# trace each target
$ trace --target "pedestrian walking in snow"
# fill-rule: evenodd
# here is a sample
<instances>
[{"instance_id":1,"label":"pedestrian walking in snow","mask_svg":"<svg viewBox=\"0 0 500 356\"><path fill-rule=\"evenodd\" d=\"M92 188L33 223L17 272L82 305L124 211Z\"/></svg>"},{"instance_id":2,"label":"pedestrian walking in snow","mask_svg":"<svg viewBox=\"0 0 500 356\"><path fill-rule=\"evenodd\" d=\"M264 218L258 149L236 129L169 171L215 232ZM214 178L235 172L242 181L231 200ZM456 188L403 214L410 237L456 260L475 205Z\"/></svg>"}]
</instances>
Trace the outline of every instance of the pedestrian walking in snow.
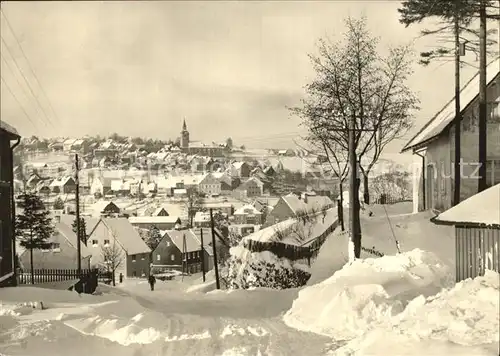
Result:
<instances>
[{"instance_id":1,"label":"pedestrian walking in snow","mask_svg":"<svg viewBox=\"0 0 500 356\"><path fill-rule=\"evenodd\" d=\"M149 282L151 290L152 291L154 291L154 286L156 282L156 280L154 276L155 275L150 275L149 278Z\"/></svg>"}]
</instances>

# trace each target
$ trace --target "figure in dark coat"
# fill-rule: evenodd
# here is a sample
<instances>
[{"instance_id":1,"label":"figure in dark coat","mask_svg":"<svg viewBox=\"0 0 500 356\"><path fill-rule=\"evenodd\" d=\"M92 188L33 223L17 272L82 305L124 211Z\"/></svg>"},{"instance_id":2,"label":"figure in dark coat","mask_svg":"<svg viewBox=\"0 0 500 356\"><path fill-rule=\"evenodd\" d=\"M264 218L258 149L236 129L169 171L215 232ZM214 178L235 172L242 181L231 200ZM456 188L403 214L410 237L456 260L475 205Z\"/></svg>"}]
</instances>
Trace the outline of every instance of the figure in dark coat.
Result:
<instances>
[{"instance_id":1,"label":"figure in dark coat","mask_svg":"<svg viewBox=\"0 0 500 356\"><path fill-rule=\"evenodd\" d=\"M151 290L152 291L154 291L154 286L156 282L156 280L154 276L155 275L150 275L148 279Z\"/></svg>"}]
</instances>

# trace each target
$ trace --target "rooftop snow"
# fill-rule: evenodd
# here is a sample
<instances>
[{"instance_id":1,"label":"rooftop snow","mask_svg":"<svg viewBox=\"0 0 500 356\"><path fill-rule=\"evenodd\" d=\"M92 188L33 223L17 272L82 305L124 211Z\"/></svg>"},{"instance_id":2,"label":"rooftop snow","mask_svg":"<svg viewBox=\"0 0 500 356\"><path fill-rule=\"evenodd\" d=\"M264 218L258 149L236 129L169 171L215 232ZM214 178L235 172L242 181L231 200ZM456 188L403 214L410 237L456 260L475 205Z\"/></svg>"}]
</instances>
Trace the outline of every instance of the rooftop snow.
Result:
<instances>
[{"instance_id":1,"label":"rooftop snow","mask_svg":"<svg viewBox=\"0 0 500 356\"><path fill-rule=\"evenodd\" d=\"M404 147L402 152L406 151L437 136L451 123L455 116L454 98L453 98L419 131ZM462 88L460 98L461 111L463 111L471 102L475 100L478 95L479 81L479 74L477 74ZM487 70L487 83L491 83L499 74L500 59L497 59L489 63Z\"/></svg>"},{"instance_id":2,"label":"rooftop snow","mask_svg":"<svg viewBox=\"0 0 500 356\"><path fill-rule=\"evenodd\" d=\"M437 223L462 224L466 224L475 225L479 224L500 226L500 184L497 184L465 200L459 204L438 215L434 220Z\"/></svg>"}]
</instances>

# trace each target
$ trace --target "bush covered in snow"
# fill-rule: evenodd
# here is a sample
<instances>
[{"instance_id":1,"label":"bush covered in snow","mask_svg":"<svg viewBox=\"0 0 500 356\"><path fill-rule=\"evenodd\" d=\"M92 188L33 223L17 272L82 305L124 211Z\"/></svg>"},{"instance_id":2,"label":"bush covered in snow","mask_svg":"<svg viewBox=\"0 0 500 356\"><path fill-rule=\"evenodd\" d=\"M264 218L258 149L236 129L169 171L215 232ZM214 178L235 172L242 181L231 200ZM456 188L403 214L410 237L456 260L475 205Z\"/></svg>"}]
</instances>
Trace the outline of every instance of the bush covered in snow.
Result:
<instances>
[{"instance_id":1,"label":"bush covered in snow","mask_svg":"<svg viewBox=\"0 0 500 356\"><path fill-rule=\"evenodd\" d=\"M279 258L269 252L252 253L240 246L231 249L231 256L221 271L221 278L227 287L233 289L247 289L260 287L278 289L296 288L305 285L310 277L308 267L298 264L292 264L288 260Z\"/></svg>"}]
</instances>

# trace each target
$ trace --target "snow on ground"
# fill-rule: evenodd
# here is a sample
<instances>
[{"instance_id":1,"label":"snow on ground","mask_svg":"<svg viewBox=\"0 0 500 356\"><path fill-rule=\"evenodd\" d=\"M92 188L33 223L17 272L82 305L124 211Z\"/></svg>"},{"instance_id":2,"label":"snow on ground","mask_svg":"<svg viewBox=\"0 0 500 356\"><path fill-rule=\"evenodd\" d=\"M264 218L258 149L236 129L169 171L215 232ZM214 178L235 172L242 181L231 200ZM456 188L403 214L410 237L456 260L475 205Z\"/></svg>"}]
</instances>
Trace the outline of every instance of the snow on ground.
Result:
<instances>
[{"instance_id":1,"label":"snow on ground","mask_svg":"<svg viewBox=\"0 0 500 356\"><path fill-rule=\"evenodd\" d=\"M489 271L486 276L462 282L454 286L452 274L448 266L431 253L416 249L399 255L357 260L341 269L328 279L320 283L301 290L291 309L284 316L285 323L300 330L306 330L330 337L344 346L332 351L330 355L386 355L389 339L392 354L410 355L436 354L483 355L498 356L499 328L499 274Z\"/></svg>"},{"instance_id":2,"label":"snow on ground","mask_svg":"<svg viewBox=\"0 0 500 356\"><path fill-rule=\"evenodd\" d=\"M418 248L427 251L431 251L455 273L455 247L454 228L450 226L442 226L434 224L429 219L434 215L428 211L416 214L402 214L398 211L404 211L405 203L385 207L389 217L385 213L384 206L378 205L370 206L369 210L373 211L374 215L370 217L365 213L361 214L362 236L362 246L382 253L387 256L397 254L396 239L399 244L402 253ZM338 227L326 240L310 269L311 275L307 285L311 285L321 282L343 267L348 260L347 247L349 237L347 231L342 233ZM362 258L376 257L362 250ZM345 220L348 229L348 211Z\"/></svg>"},{"instance_id":3,"label":"snow on ground","mask_svg":"<svg viewBox=\"0 0 500 356\"><path fill-rule=\"evenodd\" d=\"M267 289L210 292L206 293L185 293L185 286L170 281L156 283L162 287L152 291L138 280L124 282L120 287L100 286L100 296L81 295L61 290L55 291L30 287L21 287L0 289L0 354L17 355L66 355L70 349L73 355L87 355L91 353L96 356L114 354L135 356L150 355L174 356L181 355L275 355L291 355L296 354L325 355L328 339L312 334L297 331L286 326L280 316L289 308L297 294L297 290L280 291ZM33 308L27 301L33 298L49 306L42 310Z\"/></svg>"},{"instance_id":4,"label":"snow on ground","mask_svg":"<svg viewBox=\"0 0 500 356\"><path fill-rule=\"evenodd\" d=\"M409 301L422 293L429 295L439 292L442 287L450 284L449 272L446 266L440 263L436 257L429 253L424 253L418 249L409 253L381 258L361 259L345 266L328 279L320 283L301 290L291 309L285 316L285 323L301 330L306 330L333 337L337 340L347 340L359 335L373 325L385 322L388 316L401 312Z\"/></svg>"}]
</instances>

